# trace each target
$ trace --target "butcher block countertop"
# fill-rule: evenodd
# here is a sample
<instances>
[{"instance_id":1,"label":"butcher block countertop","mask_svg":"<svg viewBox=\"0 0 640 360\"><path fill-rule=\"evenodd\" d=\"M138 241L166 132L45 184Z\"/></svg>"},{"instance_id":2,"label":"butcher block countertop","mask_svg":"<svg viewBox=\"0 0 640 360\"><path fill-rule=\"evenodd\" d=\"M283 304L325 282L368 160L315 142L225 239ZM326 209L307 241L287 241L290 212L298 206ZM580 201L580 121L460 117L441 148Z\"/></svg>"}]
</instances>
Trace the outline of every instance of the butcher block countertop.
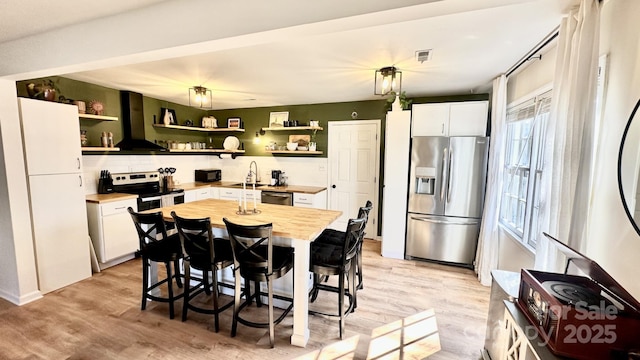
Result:
<instances>
[{"instance_id":1,"label":"butcher block countertop","mask_svg":"<svg viewBox=\"0 0 640 360\"><path fill-rule=\"evenodd\" d=\"M258 204L259 214L241 215L237 214L239 202L230 200L205 199L187 203L160 208L166 221L173 221L170 211L175 211L178 216L189 218L198 218L209 217L213 227L226 229L223 218L227 218L231 222L242 225L256 225L268 223L273 223L273 235L293 239L311 241L317 237L324 229L341 215L341 211L307 208L295 208L287 206L268 204Z\"/></svg>"},{"instance_id":2,"label":"butcher block countertop","mask_svg":"<svg viewBox=\"0 0 640 360\"><path fill-rule=\"evenodd\" d=\"M132 199L137 199L138 195L133 194L119 193L111 193L109 194L94 194L86 195L86 202L91 203L97 203L99 204L111 202Z\"/></svg>"},{"instance_id":3,"label":"butcher block countertop","mask_svg":"<svg viewBox=\"0 0 640 360\"><path fill-rule=\"evenodd\" d=\"M256 190L291 193L297 193L316 194L325 190L326 190L326 187L305 186L298 185L280 186L272 186L264 184L257 184ZM214 182L206 183L202 182L184 183L176 185L176 187L184 189L186 191L206 187L217 187L238 188L242 188L242 183L230 181L220 181L218 182ZM249 184L247 187L250 188Z\"/></svg>"}]
</instances>

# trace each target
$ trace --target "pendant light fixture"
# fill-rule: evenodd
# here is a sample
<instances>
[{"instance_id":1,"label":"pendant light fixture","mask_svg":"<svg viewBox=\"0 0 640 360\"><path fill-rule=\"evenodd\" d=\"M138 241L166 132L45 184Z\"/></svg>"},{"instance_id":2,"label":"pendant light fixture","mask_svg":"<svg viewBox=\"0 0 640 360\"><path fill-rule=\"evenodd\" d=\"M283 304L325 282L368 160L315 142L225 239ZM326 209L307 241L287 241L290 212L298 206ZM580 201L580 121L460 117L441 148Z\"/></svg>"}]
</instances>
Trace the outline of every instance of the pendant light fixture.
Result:
<instances>
[{"instance_id":1,"label":"pendant light fixture","mask_svg":"<svg viewBox=\"0 0 640 360\"><path fill-rule=\"evenodd\" d=\"M189 89L189 105L191 106L198 107L204 109L212 109L212 91L202 86L195 86Z\"/></svg>"},{"instance_id":2,"label":"pendant light fixture","mask_svg":"<svg viewBox=\"0 0 640 360\"><path fill-rule=\"evenodd\" d=\"M402 72L393 66L389 67L384 67L380 69L375 71L374 94L383 96L393 92L397 94L401 92L402 76Z\"/></svg>"}]
</instances>

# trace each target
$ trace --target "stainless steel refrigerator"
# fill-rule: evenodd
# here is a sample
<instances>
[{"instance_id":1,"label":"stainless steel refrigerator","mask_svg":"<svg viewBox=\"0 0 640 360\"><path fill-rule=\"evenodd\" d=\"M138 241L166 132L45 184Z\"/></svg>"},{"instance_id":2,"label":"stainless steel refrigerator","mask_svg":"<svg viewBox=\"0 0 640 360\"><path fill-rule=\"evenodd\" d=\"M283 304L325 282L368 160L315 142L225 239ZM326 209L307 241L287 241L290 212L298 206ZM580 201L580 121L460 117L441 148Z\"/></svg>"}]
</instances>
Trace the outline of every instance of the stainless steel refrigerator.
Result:
<instances>
[{"instance_id":1,"label":"stainless steel refrigerator","mask_svg":"<svg viewBox=\"0 0 640 360\"><path fill-rule=\"evenodd\" d=\"M487 164L489 141L489 137L437 137L426 136L412 138L407 222L406 259L417 258L452 263L464 266L472 266L475 256L480 227L485 190Z\"/></svg>"}]
</instances>

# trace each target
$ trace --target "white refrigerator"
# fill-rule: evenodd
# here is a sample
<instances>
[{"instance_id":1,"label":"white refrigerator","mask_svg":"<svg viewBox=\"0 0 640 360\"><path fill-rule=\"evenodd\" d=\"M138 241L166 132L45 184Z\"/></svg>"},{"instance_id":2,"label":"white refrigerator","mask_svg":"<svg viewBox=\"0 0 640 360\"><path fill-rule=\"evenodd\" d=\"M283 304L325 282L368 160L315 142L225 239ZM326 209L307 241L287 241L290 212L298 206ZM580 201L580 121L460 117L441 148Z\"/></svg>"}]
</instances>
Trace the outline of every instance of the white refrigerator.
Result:
<instances>
[{"instance_id":1,"label":"white refrigerator","mask_svg":"<svg viewBox=\"0 0 640 360\"><path fill-rule=\"evenodd\" d=\"M19 105L28 179L32 226L39 288L43 294L63 287L91 276L91 269L88 228L85 201L84 180L82 174L82 157L80 141L78 110L76 106L31 99L19 98Z\"/></svg>"}]
</instances>

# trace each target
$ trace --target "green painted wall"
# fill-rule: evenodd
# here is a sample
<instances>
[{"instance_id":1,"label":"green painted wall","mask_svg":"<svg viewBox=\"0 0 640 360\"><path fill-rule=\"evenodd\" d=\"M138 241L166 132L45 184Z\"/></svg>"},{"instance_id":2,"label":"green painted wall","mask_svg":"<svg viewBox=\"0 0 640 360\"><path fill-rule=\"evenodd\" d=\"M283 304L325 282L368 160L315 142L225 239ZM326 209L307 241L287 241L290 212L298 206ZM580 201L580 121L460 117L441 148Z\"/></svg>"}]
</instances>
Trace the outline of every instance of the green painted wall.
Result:
<instances>
[{"instance_id":1,"label":"green painted wall","mask_svg":"<svg viewBox=\"0 0 640 360\"><path fill-rule=\"evenodd\" d=\"M368 101L298 105L204 111L194 108L144 96L143 100L146 140L158 142L171 140L181 142L204 142L210 144L215 148L221 148L226 136L233 135L238 137L246 151L244 155L257 156L274 156L264 152L264 148L271 140L283 146L288 140L289 135L306 134L312 135L310 131L267 131L260 135L260 145L253 144L253 140L262 127L268 127L270 112L281 111L289 111L289 120L298 120L301 125L308 125L310 120L318 120L323 130L316 133L317 150L323 151L322 157L327 157L328 133L328 121L339 121L352 120L352 113L357 112L356 120L364 120L381 119L381 137L379 187L379 199L382 204L382 192L384 161L384 148L386 113L390 105L385 99ZM106 115L121 117L120 95L118 90L60 77L52 77L59 90L59 94L67 99L84 100L89 105L90 100L97 100L103 103ZM153 127L154 121L161 123L160 111L163 107L175 110L178 124L183 125L188 119L200 127L202 116L214 116L218 122L218 127L227 127L227 118L241 118L245 133L209 133L194 131L159 128ZM115 144L122 139L122 125L120 121L101 121L80 119L81 129L86 130L90 146L99 146L102 132L113 132ZM469 94L471 95L427 97L412 98L413 104L436 102L482 100L489 100L489 94ZM18 81L17 86L18 96L27 97L26 85L37 80ZM382 207L380 204L378 218L381 218ZM381 230L381 222L378 222L378 234Z\"/></svg>"},{"instance_id":2,"label":"green painted wall","mask_svg":"<svg viewBox=\"0 0 640 360\"><path fill-rule=\"evenodd\" d=\"M305 134L311 135L312 131L281 131L275 132L267 131L260 136L260 145L253 144L253 140L262 127L268 127L270 111L289 111L289 120L297 120L302 124L308 125L309 120L317 120L325 130L316 132L317 150L324 151L322 157L327 157L327 121L353 120L351 115L354 111L358 113L357 119L381 119L383 132L387 101L383 100L337 103L300 105L206 111L145 96L143 99L146 140L160 142L171 140L181 142L204 142L216 148L221 148L225 138L230 135L238 137L245 148L245 155L258 156L274 156L264 152L264 147L272 141L284 146L290 135ZM69 100L83 100L89 105L89 101L96 100L104 104L104 115L122 117L119 90L61 77L50 77L57 85L59 91L57 95ZM240 116L245 133L204 132L159 128L153 127L154 120L161 124L161 111L163 107L175 110L178 124L183 126L186 120L190 120L198 127L203 116L214 116L218 121L218 127L227 127L227 118ZM87 131L88 146L100 146L101 132L113 132L115 144L122 139L122 123L118 121L99 121L88 119L80 119L80 128ZM41 79L35 79L17 82L18 96L27 97L26 85Z\"/></svg>"},{"instance_id":3,"label":"green painted wall","mask_svg":"<svg viewBox=\"0 0 640 360\"><path fill-rule=\"evenodd\" d=\"M317 151L323 151L322 157L326 157L328 140L328 121L336 121L353 120L351 115L354 111L358 113L357 119L382 119L384 128L384 118L386 113L383 100L376 101L364 101L356 102L298 105L239 109L219 110L209 112L218 120L218 125L224 127L229 117L240 117L246 130L244 134L236 135L245 146L246 155L261 156L273 156L265 153L264 147L273 141L280 145L286 145L290 135L312 135L311 131L306 130L290 131L265 131L263 135L259 135L260 141L258 145L253 144L256 132L260 132L261 128L269 126L269 120L270 112L283 111L289 111L289 120L298 120L300 125L308 125L310 120L319 121L323 131L316 132Z\"/></svg>"}]
</instances>

